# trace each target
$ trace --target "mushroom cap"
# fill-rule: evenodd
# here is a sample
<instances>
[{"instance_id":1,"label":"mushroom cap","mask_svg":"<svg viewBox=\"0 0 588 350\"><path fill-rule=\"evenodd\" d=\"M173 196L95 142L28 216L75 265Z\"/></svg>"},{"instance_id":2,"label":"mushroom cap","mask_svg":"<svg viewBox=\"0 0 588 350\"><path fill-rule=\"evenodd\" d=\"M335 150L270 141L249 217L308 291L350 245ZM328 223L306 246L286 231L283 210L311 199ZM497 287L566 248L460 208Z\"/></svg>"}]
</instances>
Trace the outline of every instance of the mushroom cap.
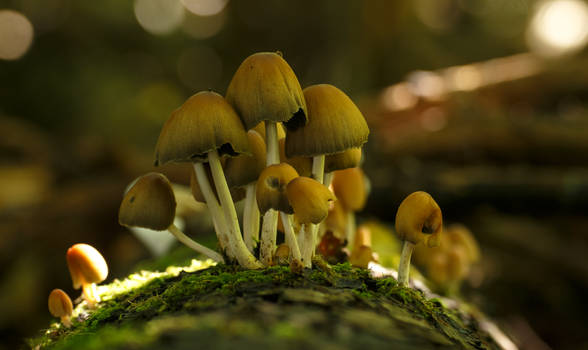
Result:
<instances>
[{"instance_id":1,"label":"mushroom cap","mask_svg":"<svg viewBox=\"0 0 588 350\"><path fill-rule=\"evenodd\" d=\"M470 266L470 261L467 252L463 246L455 246L450 248L447 252L447 268L448 278L453 281L460 281L464 279L468 275Z\"/></svg>"},{"instance_id":2,"label":"mushroom cap","mask_svg":"<svg viewBox=\"0 0 588 350\"><path fill-rule=\"evenodd\" d=\"M330 208L327 216L324 222L325 228L327 231L331 231L334 237L335 237L341 241L346 241L346 235L345 231L347 224L347 215L350 215L343 207L340 201L337 200L333 202L333 206Z\"/></svg>"},{"instance_id":3,"label":"mushroom cap","mask_svg":"<svg viewBox=\"0 0 588 350\"><path fill-rule=\"evenodd\" d=\"M194 168L192 168L190 172L190 187L193 199L201 203L206 203L206 201L199 185ZM229 189L231 196L232 200L236 203L245 198L246 194L246 190L242 187L233 187ZM214 184L210 167L207 162L204 166L212 190L215 197L217 201L219 200L217 194L216 187Z\"/></svg>"},{"instance_id":4,"label":"mushroom cap","mask_svg":"<svg viewBox=\"0 0 588 350\"><path fill-rule=\"evenodd\" d=\"M69 248L66 255L66 259L72 280L74 289L79 289L83 284L99 283L106 279L108 272L108 267L106 262L102 255L93 247L87 244L79 243L81 244L76 244Z\"/></svg>"},{"instance_id":5,"label":"mushroom cap","mask_svg":"<svg viewBox=\"0 0 588 350\"><path fill-rule=\"evenodd\" d=\"M227 89L226 96L227 101L234 107L241 117L247 129L251 129L262 121L284 122L287 129L295 129L307 123L305 100L298 79L289 65L278 53L268 52L260 52L250 56L243 61L235 73Z\"/></svg>"},{"instance_id":6,"label":"mushroom cap","mask_svg":"<svg viewBox=\"0 0 588 350\"><path fill-rule=\"evenodd\" d=\"M401 203L398 209L396 216L395 228L397 233L401 239L416 244L425 241L428 247L434 247L439 245L442 229L442 215L441 210L438 205L428 193L421 191L417 191L406 197Z\"/></svg>"},{"instance_id":7,"label":"mushroom cap","mask_svg":"<svg viewBox=\"0 0 588 350\"><path fill-rule=\"evenodd\" d=\"M372 248L369 246L363 245L353 251L349 259L350 262L353 266L361 268L368 268L369 262L374 261Z\"/></svg>"},{"instance_id":8,"label":"mushroom cap","mask_svg":"<svg viewBox=\"0 0 588 350\"><path fill-rule=\"evenodd\" d=\"M362 155L361 148L357 147L348 149L342 152L332 154L325 156L324 172L327 173L335 171L340 170L351 168L358 167L361 161Z\"/></svg>"},{"instance_id":9,"label":"mushroom cap","mask_svg":"<svg viewBox=\"0 0 588 350\"><path fill-rule=\"evenodd\" d=\"M276 264L281 265L288 265L290 254L290 249L288 245L284 243L277 246L274 256L273 260Z\"/></svg>"},{"instance_id":10,"label":"mushroom cap","mask_svg":"<svg viewBox=\"0 0 588 350\"><path fill-rule=\"evenodd\" d=\"M333 173L332 185L334 193L345 209L352 211L359 211L363 209L366 203L367 198L365 182L365 176L361 168L348 168L350 169L338 170Z\"/></svg>"},{"instance_id":11,"label":"mushroom cap","mask_svg":"<svg viewBox=\"0 0 588 350\"><path fill-rule=\"evenodd\" d=\"M285 213L292 214L293 210L288 201L286 193L286 187L289 182L299 175L293 167L285 163L278 164L269 166L262 171L257 182L256 189L256 199L261 214L263 214L270 209L274 209Z\"/></svg>"},{"instance_id":12,"label":"mushroom cap","mask_svg":"<svg viewBox=\"0 0 588 350\"><path fill-rule=\"evenodd\" d=\"M51 314L55 317L71 316L73 310L73 305L71 300L69 296L63 290L59 289L53 289L50 294L48 300L48 307Z\"/></svg>"},{"instance_id":13,"label":"mushroom cap","mask_svg":"<svg viewBox=\"0 0 588 350\"><path fill-rule=\"evenodd\" d=\"M311 157L293 156L295 157L287 157L285 153L285 139L281 138L283 139L279 139L279 145L280 161L288 164L294 167L300 176L304 176L309 177L312 175L312 168L313 158Z\"/></svg>"},{"instance_id":14,"label":"mushroom cap","mask_svg":"<svg viewBox=\"0 0 588 350\"><path fill-rule=\"evenodd\" d=\"M305 88L303 92L305 97L308 111L308 125L294 130L288 129L286 137L286 153L287 157L298 156L310 156L325 155L342 152L350 148L361 147L368 139L369 130L366 122L362 114L357 107L347 95L337 88L328 84L320 84Z\"/></svg>"},{"instance_id":15,"label":"mushroom cap","mask_svg":"<svg viewBox=\"0 0 588 350\"><path fill-rule=\"evenodd\" d=\"M234 109L221 95L211 91L204 91L197 93L191 97L180 107L174 111L165 123L158 138L155 155L155 166L171 162L207 162L207 152L215 150L221 155L236 156L242 153L249 153L246 133L242 123Z\"/></svg>"},{"instance_id":16,"label":"mushroom cap","mask_svg":"<svg viewBox=\"0 0 588 350\"><path fill-rule=\"evenodd\" d=\"M229 188L244 186L256 181L263 170L266 166L266 146L264 140L259 133L253 130L249 130L247 133L249 145L251 151L251 155L243 154L237 157L227 159L224 172Z\"/></svg>"},{"instance_id":17,"label":"mushroom cap","mask_svg":"<svg viewBox=\"0 0 588 350\"><path fill-rule=\"evenodd\" d=\"M124 196L119 209L119 223L124 226L131 227L141 227L159 231L166 230L173 223L175 216L176 202L172 187L168 179L163 174L151 172L140 177Z\"/></svg>"},{"instance_id":18,"label":"mushroom cap","mask_svg":"<svg viewBox=\"0 0 588 350\"><path fill-rule=\"evenodd\" d=\"M444 231L444 236L446 236L451 243L449 244L463 247L467 255L470 262L478 262L481 256L480 249L477 242L472 233L468 228L461 224L452 224L447 227Z\"/></svg>"},{"instance_id":19,"label":"mushroom cap","mask_svg":"<svg viewBox=\"0 0 588 350\"><path fill-rule=\"evenodd\" d=\"M334 201L335 197L328 188L319 182L311 178L302 176L294 179L287 185L286 189L288 200L294 211L294 213L300 223L305 224L309 223L318 224L326 218L329 212L330 202Z\"/></svg>"}]
</instances>

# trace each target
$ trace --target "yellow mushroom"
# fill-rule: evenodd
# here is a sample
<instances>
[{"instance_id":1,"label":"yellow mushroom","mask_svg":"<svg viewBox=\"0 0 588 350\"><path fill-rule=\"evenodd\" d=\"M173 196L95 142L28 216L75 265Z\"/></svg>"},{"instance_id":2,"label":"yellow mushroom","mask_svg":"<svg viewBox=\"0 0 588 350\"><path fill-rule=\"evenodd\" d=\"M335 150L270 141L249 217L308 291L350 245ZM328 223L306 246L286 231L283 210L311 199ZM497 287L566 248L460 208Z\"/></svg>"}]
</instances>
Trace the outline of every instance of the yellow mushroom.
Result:
<instances>
[{"instance_id":1,"label":"yellow mushroom","mask_svg":"<svg viewBox=\"0 0 588 350\"><path fill-rule=\"evenodd\" d=\"M96 303L100 301L100 298L96 291L96 284L105 280L108 274L108 267L106 262L102 255L93 247L87 244L80 243L74 245L68 249L66 256L67 263L72 280L74 289L82 288L82 295L90 307L94 307Z\"/></svg>"},{"instance_id":2,"label":"yellow mushroom","mask_svg":"<svg viewBox=\"0 0 588 350\"><path fill-rule=\"evenodd\" d=\"M55 289L51 291L48 300L48 307L51 314L55 317L59 317L62 323L65 327L70 328L72 324L71 321L71 317L73 310L73 306L72 302L70 298L63 290L59 289Z\"/></svg>"}]
</instances>

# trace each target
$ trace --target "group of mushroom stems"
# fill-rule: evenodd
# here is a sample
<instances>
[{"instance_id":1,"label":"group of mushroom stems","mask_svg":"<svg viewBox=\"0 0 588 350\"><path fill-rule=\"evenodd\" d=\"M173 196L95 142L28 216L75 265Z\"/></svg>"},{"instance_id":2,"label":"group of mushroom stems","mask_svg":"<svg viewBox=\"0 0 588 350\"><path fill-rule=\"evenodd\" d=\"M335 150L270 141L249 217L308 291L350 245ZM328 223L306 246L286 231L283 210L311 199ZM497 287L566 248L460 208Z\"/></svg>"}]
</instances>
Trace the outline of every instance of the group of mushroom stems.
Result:
<instances>
[{"instance_id":1,"label":"group of mushroom stems","mask_svg":"<svg viewBox=\"0 0 588 350\"><path fill-rule=\"evenodd\" d=\"M185 245L219 263L235 263L246 269L258 269L277 264L288 264L293 271L311 268L314 255L318 252L325 257L343 252L352 265L366 268L377 257L372 250L370 231L365 227L356 228L355 213L364 207L369 190L369 183L360 167L363 144L367 141L369 130L362 114L348 96L336 87L326 84L313 85L302 90L294 73L280 53L262 52L248 57L237 70L224 97L212 91L197 92L171 114L163 127L156 145L155 166L171 162L188 162L192 164L191 191L195 200L206 204L218 239L218 252L193 240L174 224L177 203L171 183L163 174L152 172L138 178L126 193L119 208L119 224L129 227L139 227L162 231L167 230ZM429 194L420 191L411 194L400 204L396 217L396 230L403 243L398 272L398 283L408 287L410 259L415 246L437 247L441 244L442 217L440 208ZM98 300L93 283L80 273L86 269L72 269L68 251L68 261L76 289L82 285L85 298L91 306ZM443 275L454 276L455 264L441 249L431 265L442 271L441 260L445 262ZM59 290L51 293L49 301L50 311L71 308ZM244 199L241 226L234 204ZM283 232L284 243L277 245L278 231Z\"/></svg>"}]
</instances>

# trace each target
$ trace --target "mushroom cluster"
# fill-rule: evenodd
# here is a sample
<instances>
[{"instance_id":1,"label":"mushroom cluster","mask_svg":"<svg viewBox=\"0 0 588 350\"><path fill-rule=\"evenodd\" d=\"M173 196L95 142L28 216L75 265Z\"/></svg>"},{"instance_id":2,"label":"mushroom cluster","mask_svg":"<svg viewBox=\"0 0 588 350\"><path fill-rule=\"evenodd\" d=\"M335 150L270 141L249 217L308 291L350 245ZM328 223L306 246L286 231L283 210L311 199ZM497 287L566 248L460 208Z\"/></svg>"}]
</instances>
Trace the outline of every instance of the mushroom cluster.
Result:
<instances>
[{"instance_id":1,"label":"mushroom cluster","mask_svg":"<svg viewBox=\"0 0 588 350\"><path fill-rule=\"evenodd\" d=\"M175 110L164 124L156 144L155 166L171 162L189 162L193 168L191 188L195 199L205 203L210 213L218 240L220 253L196 243L173 224L175 202L168 179L162 174L152 173L142 176L125 195L119 210L120 225L168 231L194 250L218 262L235 262L246 269L257 269L277 263L274 259L296 266L310 267L319 241L319 227L333 207L337 194L328 188L337 170L357 167L361 156L361 148L368 138L369 130L363 115L347 95L334 86L326 84L313 85L302 89L294 72L279 52L260 52L247 57L236 70L224 97L213 91L197 92ZM245 200L241 224L234 205L241 199ZM284 233L284 246L277 252L278 230ZM344 210L357 210L362 206L355 203L351 206L346 202ZM336 182L339 188L348 186L341 181ZM351 224L354 233L354 218L345 222ZM346 199L351 196L339 190Z\"/></svg>"}]
</instances>

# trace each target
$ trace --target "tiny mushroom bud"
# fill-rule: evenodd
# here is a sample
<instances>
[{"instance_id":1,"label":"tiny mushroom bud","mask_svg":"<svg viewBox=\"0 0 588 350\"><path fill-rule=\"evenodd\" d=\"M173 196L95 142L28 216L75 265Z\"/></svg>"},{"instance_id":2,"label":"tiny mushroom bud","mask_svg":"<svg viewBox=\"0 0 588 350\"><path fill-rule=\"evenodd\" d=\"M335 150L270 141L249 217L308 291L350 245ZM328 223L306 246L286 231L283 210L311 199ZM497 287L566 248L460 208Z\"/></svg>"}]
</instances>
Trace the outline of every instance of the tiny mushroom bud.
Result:
<instances>
[{"instance_id":1,"label":"tiny mushroom bud","mask_svg":"<svg viewBox=\"0 0 588 350\"><path fill-rule=\"evenodd\" d=\"M48 307L51 314L55 317L59 317L63 325L68 328L72 325L71 321L71 317L73 310L73 306L72 302L70 298L63 290L59 289L53 289L49 296L48 303Z\"/></svg>"},{"instance_id":2,"label":"tiny mushroom bud","mask_svg":"<svg viewBox=\"0 0 588 350\"><path fill-rule=\"evenodd\" d=\"M411 194L404 199L400 205L397 212L395 225L397 234L404 242L398 272L398 280L400 285L408 287L408 276L410 264L410 259L415 245L424 242L430 247L438 246L440 242L442 227L442 217L441 210L432 197L426 192L418 191Z\"/></svg>"},{"instance_id":3,"label":"tiny mushroom bud","mask_svg":"<svg viewBox=\"0 0 588 350\"><path fill-rule=\"evenodd\" d=\"M281 265L288 265L289 261L290 253L290 249L288 245L284 243L279 245L274 254L273 262L276 264Z\"/></svg>"},{"instance_id":4,"label":"tiny mushroom bud","mask_svg":"<svg viewBox=\"0 0 588 350\"><path fill-rule=\"evenodd\" d=\"M105 280L108 274L108 266L102 255L93 247L87 244L76 244L69 248L66 255L68 267L72 278L74 289L82 288L84 298L90 307L94 307L96 302L101 301L96 291L96 284Z\"/></svg>"}]
</instances>

